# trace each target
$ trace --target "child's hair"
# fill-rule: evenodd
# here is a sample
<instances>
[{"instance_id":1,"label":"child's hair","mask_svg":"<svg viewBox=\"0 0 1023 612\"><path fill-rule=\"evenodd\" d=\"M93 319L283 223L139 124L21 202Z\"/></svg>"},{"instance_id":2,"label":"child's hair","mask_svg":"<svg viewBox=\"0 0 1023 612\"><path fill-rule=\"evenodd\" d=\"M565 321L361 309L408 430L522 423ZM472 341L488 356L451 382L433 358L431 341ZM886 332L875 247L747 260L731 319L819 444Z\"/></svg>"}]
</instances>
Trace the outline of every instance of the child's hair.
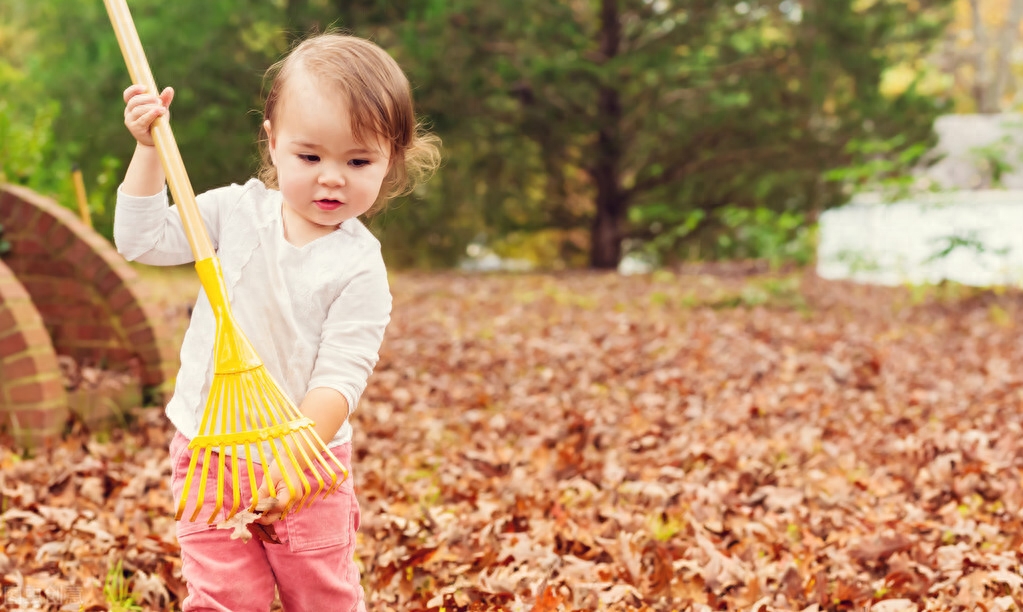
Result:
<instances>
[{"instance_id":1,"label":"child's hair","mask_svg":"<svg viewBox=\"0 0 1023 612\"><path fill-rule=\"evenodd\" d=\"M366 134L377 134L390 144L390 169L381 189L381 193L369 214L377 212L383 203L394 197L410 193L416 186L428 179L440 164L439 139L422 128L415 115L410 85L404 73L392 57L377 45L364 39L336 32L328 32L310 37L299 43L287 56L270 67L264 76L271 84L264 103L263 119L276 125L284 91L291 76L299 70L304 70L338 92L350 112L354 138L363 141ZM270 159L266 133L260 139L261 162L258 176L268 187L277 188L277 172Z\"/></svg>"}]
</instances>

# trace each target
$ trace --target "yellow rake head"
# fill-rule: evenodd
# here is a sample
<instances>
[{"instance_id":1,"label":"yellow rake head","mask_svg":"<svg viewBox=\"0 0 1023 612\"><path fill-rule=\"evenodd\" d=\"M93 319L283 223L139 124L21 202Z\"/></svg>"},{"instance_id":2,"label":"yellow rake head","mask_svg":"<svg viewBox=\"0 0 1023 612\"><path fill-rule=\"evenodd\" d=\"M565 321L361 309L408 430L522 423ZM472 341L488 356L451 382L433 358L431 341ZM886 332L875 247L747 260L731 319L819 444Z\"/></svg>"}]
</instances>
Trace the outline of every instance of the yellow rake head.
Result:
<instances>
[{"instance_id":1,"label":"yellow rake head","mask_svg":"<svg viewBox=\"0 0 1023 612\"><path fill-rule=\"evenodd\" d=\"M203 504L211 469L216 468L216 504L207 522L214 523L225 506L224 496L230 479L231 503L227 518L235 515L242 506L240 462L244 464L252 494L246 508L252 512L260 502L254 456L258 457L263 473L267 475L271 460L280 467L290 498L282 514L299 511L319 498L337 490L348 474L344 466L326 447L313 428L313 422L302 414L275 382L236 323L231 312L219 260L212 257L196 262L196 268L214 312L217 331L214 376L202 418L199 434L190 441L189 448L192 454L176 516L180 521L190 498L194 500L195 508L188 520L195 521ZM203 468L194 496L190 495L200 455ZM268 484L269 497L276 497L276 483ZM317 481L315 491L310 476ZM298 475L296 483L289 473Z\"/></svg>"}]
</instances>

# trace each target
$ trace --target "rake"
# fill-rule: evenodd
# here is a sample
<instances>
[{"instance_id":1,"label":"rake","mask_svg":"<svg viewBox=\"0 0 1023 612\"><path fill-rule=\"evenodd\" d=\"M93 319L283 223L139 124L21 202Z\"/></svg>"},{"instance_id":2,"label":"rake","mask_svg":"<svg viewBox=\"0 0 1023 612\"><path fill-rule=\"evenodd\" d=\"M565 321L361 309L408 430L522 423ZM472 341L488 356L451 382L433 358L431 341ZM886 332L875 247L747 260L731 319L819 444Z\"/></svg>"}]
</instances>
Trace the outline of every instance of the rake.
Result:
<instances>
[{"instance_id":1,"label":"rake","mask_svg":"<svg viewBox=\"0 0 1023 612\"><path fill-rule=\"evenodd\" d=\"M220 263L205 228L178 148L169 124L163 116L152 124L151 132L174 200L177 205L194 258L199 279L212 307L216 323L213 379L197 436L191 439L188 446L192 453L175 519L181 520L190 497L199 456L203 455L203 471L198 483L195 507L188 520L196 521L204 500L212 458L216 468L216 503L207 523L212 524L225 507L226 471L228 456L231 463L230 477L231 503L227 518L233 517L241 508L239 455L244 455L244 463L252 493L246 510L252 512L261 507L252 448L269 480L269 457L282 467L282 479L291 497L281 516L295 512L336 491L348 475L347 471L314 430L312 420L304 416L273 379L233 316ZM158 91L125 0L104 0L112 24L133 83L143 84L152 94ZM276 483L269 481L269 497L276 497ZM293 468L299 482L290 477L286 466ZM317 485L315 490L306 473L314 475Z\"/></svg>"}]
</instances>

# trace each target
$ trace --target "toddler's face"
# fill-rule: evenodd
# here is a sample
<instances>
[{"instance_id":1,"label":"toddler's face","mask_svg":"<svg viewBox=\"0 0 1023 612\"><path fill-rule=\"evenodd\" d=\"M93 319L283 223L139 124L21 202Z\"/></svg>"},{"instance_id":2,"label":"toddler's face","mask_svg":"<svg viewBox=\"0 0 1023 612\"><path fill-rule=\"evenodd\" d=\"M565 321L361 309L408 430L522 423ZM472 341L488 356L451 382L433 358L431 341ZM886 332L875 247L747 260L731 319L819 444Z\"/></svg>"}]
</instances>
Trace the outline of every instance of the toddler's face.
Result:
<instances>
[{"instance_id":1,"label":"toddler's face","mask_svg":"<svg viewBox=\"0 0 1023 612\"><path fill-rule=\"evenodd\" d=\"M278 183L286 205L292 214L286 216L289 238L296 232L311 239L330 233L341 223L367 212L376 201L389 168L389 148L383 138L375 134L365 134L371 141L358 141L353 135L350 114L346 106L318 84L314 78L296 73L288 84L274 121L267 120L264 125L269 137L269 151L278 175Z\"/></svg>"}]
</instances>

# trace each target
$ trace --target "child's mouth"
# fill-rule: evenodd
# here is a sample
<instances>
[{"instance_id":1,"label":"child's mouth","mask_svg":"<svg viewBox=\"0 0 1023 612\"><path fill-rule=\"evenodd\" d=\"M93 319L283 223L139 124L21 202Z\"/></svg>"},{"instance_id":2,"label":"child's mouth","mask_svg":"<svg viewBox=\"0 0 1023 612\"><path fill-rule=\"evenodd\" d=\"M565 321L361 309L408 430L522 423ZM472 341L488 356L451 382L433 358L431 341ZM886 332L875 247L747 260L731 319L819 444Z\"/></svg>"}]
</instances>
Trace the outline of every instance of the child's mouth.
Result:
<instances>
[{"instance_id":1,"label":"child's mouth","mask_svg":"<svg viewBox=\"0 0 1023 612\"><path fill-rule=\"evenodd\" d=\"M324 199L320 200L316 200L314 203L319 209L326 211L334 211L343 206L343 202L337 200L329 199Z\"/></svg>"}]
</instances>

